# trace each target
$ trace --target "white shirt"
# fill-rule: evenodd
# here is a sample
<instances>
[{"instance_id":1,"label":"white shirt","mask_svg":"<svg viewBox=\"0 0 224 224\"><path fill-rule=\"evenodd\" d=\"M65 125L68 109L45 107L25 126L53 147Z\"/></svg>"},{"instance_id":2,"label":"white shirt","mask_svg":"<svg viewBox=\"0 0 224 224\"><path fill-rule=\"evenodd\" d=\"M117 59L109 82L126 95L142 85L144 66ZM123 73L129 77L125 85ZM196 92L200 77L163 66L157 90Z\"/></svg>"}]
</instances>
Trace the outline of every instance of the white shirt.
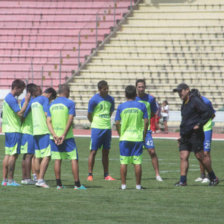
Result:
<instances>
[{"instance_id":1,"label":"white shirt","mask_svg":"<svg viewBox=\"0 0 224 224\"><path fill-rule=\"evenodd\" d=\"M166 106L162 106L162 110L161 113L162 117L168 117L169 111L169 107L167 104ZM166 111L166 112L165 113L165 111Z\"/></svg>"}]
</instances>

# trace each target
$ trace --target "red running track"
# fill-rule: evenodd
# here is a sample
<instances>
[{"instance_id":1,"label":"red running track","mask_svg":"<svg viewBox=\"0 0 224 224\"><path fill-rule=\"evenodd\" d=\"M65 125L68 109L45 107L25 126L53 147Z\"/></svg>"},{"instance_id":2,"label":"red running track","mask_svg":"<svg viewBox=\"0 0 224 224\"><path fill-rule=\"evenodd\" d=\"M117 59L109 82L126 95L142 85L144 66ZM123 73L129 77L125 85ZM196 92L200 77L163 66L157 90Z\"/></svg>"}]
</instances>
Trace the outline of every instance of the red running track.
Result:
<instances>
[{"instance_id":1,"label":"red running track","mask_svg":"<svg viewBox=\"0 0 224 224\"><path fill-rule=\"evenodd\" d=\"M159 133L153 134L153 138L170 139L175 139L179 138L179 133L173 132L167 134L163 133ZM73 129L73 132L75 136L90 136L91 132L91 131L89 128L88 130L82 129ZM223 140L224 142L224 134L221 134L213 133L213 140ZM112 135L113 137L117 137L118 135L116 131L112 131Z\"/></svg>"}]
</instances>

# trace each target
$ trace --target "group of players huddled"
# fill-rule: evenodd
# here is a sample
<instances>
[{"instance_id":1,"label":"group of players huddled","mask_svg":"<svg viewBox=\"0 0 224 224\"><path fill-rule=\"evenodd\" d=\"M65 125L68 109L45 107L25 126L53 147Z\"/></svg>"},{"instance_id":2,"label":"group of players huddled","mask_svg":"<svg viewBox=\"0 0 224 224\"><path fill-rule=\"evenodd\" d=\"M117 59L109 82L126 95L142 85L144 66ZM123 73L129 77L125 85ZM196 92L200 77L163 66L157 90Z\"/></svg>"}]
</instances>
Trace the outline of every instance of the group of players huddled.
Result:
<instances>
[{"instance_id":1,"label":"group of players huddled","mask_svg":"<svg viewBox=\"0 0 224 224\"><path fill-rule=\"evenodd\" d=\"M2 186L21 186L14 179L14 173L16 160L19 154L23 154L22 167L22 179L21 184L34 184L38 187L49 188L49 185L45 182L44 178L50 159L54 159L54 170L56 179L57 189L64 189L61 179L61 164L62 160L66 159L71 161L72 171L74 179L74 190L86 190L85 186L81 185L79 176L78 153L73 134L72 123L75 116L75 103L69 99L70 90L68 85L60 85L58 91L58 97L56 91L52 88L47 88L43 93L40 87L32 83L27 85L20 79L17 79L12 82L11 91L5 98L3 103L2 126L2 130L5 134L5 156L3 162L3 177ZM118 106L115 118L115 123L117 131L120 137L120 161L121 189L125 191L126 187L127 164L134 164L136 179L136 189L141 190L142 160L143 148L146 148L151 158L157 181L163 181L159 173L159 166L150 128L150 118L153 117L157 110L155 98L145 92L146 88L145 80L141 79L136 81L136 86L130 85L125 88L125 95L128 100ZM91 134L90 151L88 161L88 174L87 181L93 181L93 169L95 161L95 157L98 149L102 149L102 160L104 171L104 179L108 181L116 180L109 175L109 152L111 144L111 117L115 107L114 98L108 94L109 88L108 83L103 80L98 82L98 92L90 99L88 107L88 119L91 124ZM192 136L187 138L182 136L180 145L180 157L183 151L192 151L188 146L192 140ZM212 170L208 170L204 162L204 156L197 157L209 173L209 177L211 181L217 180L215 185L219 182ZM181 179L176 186L186 186L186 172L183 174L181 169ZM20 106L16 97L23 93L26 86L26 95ZM187 86L180 86L175 91L180 93ZM199 142L193 143L197 145L197 150L201 151L203 147L199 149ZM202 129L202 123L199 123L197 129ZM202 122L208 121L210 114L206 118ZM31 178L31 170L33 174ZM193 139L198 137L193 136Z\"/></svg>"},{"instance_id":2,"label":"group of players huddled","mask_svg":"<svg viewBox=\"0 0 224 224\"><path fill-rule=\"evenodd\" d=\"M23 154L22 167L22 179L21 184L34 184L39 187L49 188L49 185L43 180L51 157L55 162L55 173L57 185L57 189L62 189L63 187L60 176L61 162L62 159L70 159L74 178L74 189L87 189L82 185L80 184L78 168L78 156L75 142L73 136L72 124L75 113L75 103L69 99L69 87L66 85L60 85L58 92L58 96L56 99L57 93L53 88L48 88L42 93L41 88L33 83L26 85L26 91L27 93L20 106L16 98L22 93L25 88L25 83L19 79L15 79L12 84L11 91L5 98L3 103L2 126L2 130L5 134L5 156L3 162L3 177L2 186L21 186L12 178L14 177L15 163L17 158L20 153ZM33 173L33 180L31 177L31 169Z\"/></svg>"}]
</instances>

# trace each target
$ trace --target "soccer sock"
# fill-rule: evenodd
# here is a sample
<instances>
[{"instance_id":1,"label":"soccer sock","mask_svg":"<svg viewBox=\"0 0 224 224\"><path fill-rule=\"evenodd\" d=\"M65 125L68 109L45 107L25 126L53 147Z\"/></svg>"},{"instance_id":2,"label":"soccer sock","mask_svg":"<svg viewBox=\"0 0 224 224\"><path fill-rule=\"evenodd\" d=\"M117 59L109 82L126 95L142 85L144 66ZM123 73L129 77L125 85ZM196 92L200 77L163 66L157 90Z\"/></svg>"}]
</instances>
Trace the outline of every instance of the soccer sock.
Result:
<instances>
[{"instance_id":1,"label":"soccer sock","mask_svg":"<svg viewBox=\"0 0 224 224\"><path fill-rule=\"evenodd\" d=\"M126 184L122 184L121 187L122 190L125 190L126 188Z\"/></svg>"},{"instance_id":2,"label":"soccer sock","mask_svg":"<svg viewBox=\"0 0 224 224\"><path fill-rule=\"evenodd\" d=\"M45 181L42 179L38 179L38 183L43 183Z\"/></svg>"},{"instance_id":3,"label":"soccer sock","mask_svg":"<svg viewBox=\"0 0 224 224\"><path fill-rule=\"evenodd\" d=\"M88 176L93 176L93 174L92 173L88 173Z\"/></svg>"},{"instance_id":4,"label":"soccer sock","mask_svg":"<svg viewBox=\"0 0 224 224\"><path fill-rule=\"evenodd\" d=\"M215 175L214 171L210 171L212 172L208 173L209 179L212 180L216 179L216 175Z\"/></svg>"},{"instance_id":5,"label":"soccer sock","mask_svg":"<svg viewBox=\"0 0 224 224\"><path fill-rule=\"evenodd\" d=\"M136 185L136 189L139 190L141 189L141 185Z\"/></svg>"},{"instance_id":6,"label":"soccer sock","mask_svg":"<svg viewBox=\"0 0 224 224\"><path fill-rule=\"evenodd\" d=\"M37 176L34 172L34 174L32 174L33 178L33 180L37 180Z\"/></svg>"},{"instance_id":7,"label":"soccer sock","mask_svg":"<svg viewBox=\"0 0 224 224\"><path fill-rule=\"evenodd\" d=\"M201 173L201 178L204 179L206 177L205 173Z\"/></svg>"},{"instance_id":8,"label":"soccer sock","mask_svg":"<svg viewBox=\"0 0 224 224\"><path fill-rule=\"evenodd\" d=\"M109 175L106 171L106 173L104 173L104 178L108 176Z\"/></svg>"},{"instance_id":9,"label":"soccer sock","mask_svg":"<svg viewBox=\"0 0 224 224\"><path fill-rule=\"evenodd\" d=\"M56 182L57 186L62 186L62 184L61 179L56 179Z\"/></svg>"},{"instance_id":10,"label":"soccer sock","mask_svg":"<svg viewBox=\"0 0 224 224\"><path fill-rule=\"evenodd\" d=\"M185 176L181 176L180 178L180 182L185 183L187 182L187 177Z\"/></svg>"},{"instance_id":11,"label":"soccer sock","mask_svg":"<svg viewBox=\"0 0 224 224\"><path fill-rule=\"evenodd\" d=\"M8 179L8 183L12 183L13 181L13 179Z\"/></svg>"},{"instance_id":12,"label":"soccer sock","mask_svg":"<svg viewBox=\"0 0 224 224\"><path fill-rule=\"evenodd\" d=\"M2 180L5 182L8 182L8 179L7 178Z\"/></svg>"},{"instance_id":13,"label":"soccer sock","mask_svg":"<svg viewBox=\"0 0 224 224\"><path fill-rule=\"evenodd\" d=\"M80 187L81 186L80 181L75 181L75 185L76 187Z\"/></svg>"}]
</instances>

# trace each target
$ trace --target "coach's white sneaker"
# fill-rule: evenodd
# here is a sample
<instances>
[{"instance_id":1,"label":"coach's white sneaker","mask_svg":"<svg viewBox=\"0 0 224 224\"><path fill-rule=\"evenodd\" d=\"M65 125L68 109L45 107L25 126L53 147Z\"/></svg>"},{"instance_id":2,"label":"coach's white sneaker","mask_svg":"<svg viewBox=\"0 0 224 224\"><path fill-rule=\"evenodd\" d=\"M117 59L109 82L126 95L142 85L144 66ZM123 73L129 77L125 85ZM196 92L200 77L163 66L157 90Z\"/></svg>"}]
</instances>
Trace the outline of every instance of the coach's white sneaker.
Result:
<instances>
[{"instance_id":1,"label":"coach's white sneaker","mask_svg":"<svg viewBox=\"0 0 224 224\"><path fill-rule=\"evenodd\" d=\"M160 182L162 182L164 180L160 177L162 176L156 176L156 180Z\"/></svg>"},{"instance_id":2,"label":"coach's white sneaker","mask_svg":"<svg viewBox=\"0 0 224 224\"><path fill-rule=\"evenodd\" d=\"M195 179L195 182L202 182L203 178L201 177L199 177Z\"/></svg>"},{"instance_id":3,"label":"coach's white sneaker","mask_svg":"<svg viewBox=\"0 0 224 224\"><path fill-rule=\"evenodd\" d=\"M210 180L208 178L204 178L202 181L202 183L210 183Z\"/></svg>"}]
</instances>

